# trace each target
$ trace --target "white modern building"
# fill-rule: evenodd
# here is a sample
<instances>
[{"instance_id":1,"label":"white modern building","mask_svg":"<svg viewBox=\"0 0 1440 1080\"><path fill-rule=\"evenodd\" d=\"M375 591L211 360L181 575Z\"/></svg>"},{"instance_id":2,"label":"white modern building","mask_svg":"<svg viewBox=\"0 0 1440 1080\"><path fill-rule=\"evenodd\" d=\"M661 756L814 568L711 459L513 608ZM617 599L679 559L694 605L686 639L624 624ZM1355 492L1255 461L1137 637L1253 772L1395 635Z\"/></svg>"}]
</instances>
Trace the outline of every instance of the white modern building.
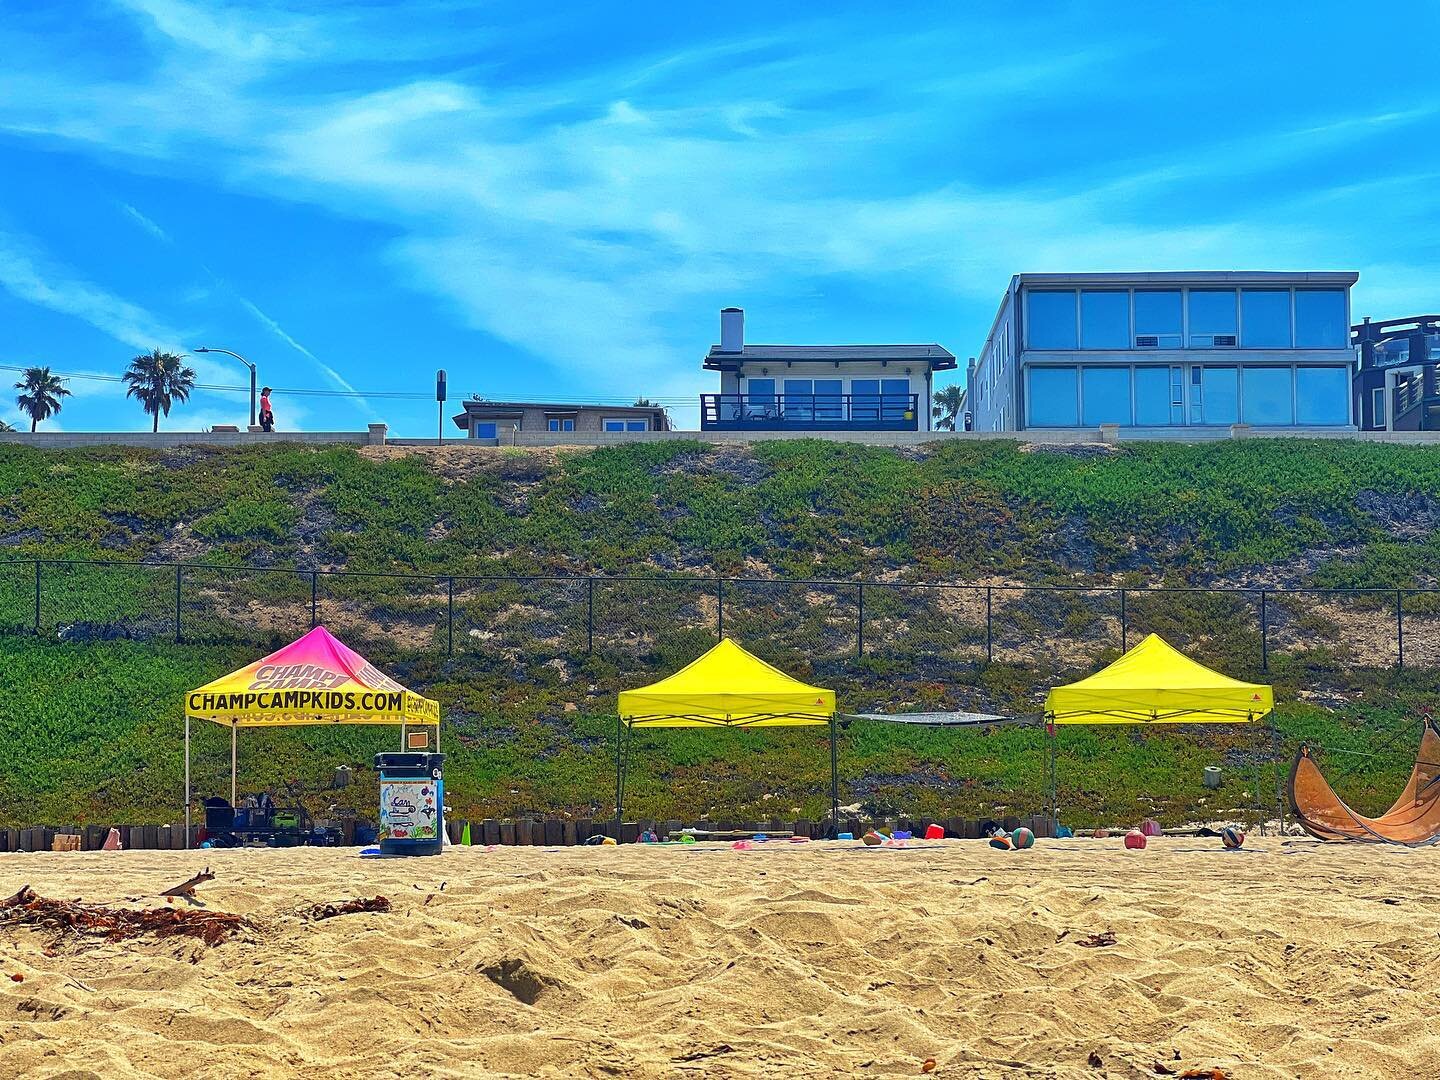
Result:
<instances>
[{"instance_id":1,"label":"white modern building","mask_svg":"<svg viewBox=\"0 0 1440 1080\"><path fill-rule=\"evenodd\" d=\"M701 395L701 430L772 431L788 430L930 431L934 372L956 368L955 355L936 344L866 345L753 345L744 341L744 311L728 307L721 312L721 342L711 347L702 366L721 375L719 393Z\"/></svg>"},{"instance_id":2,"label":"white modern building","mask_svg":"<svg viewBox=\"0 0 1440 1080\"><path fill-rule=\"evenodd\" d=\"M1355 272L1227 272L1020 274L1012 278L982 350L970 363L966 383L966 408L973 431L1015 431L1039 428L1097 428L1104 424L1137 429L1228 428L1234 425L1274 428L1352 427L1350 380L1356 356L1350 342L1350 290L1359 277Z\"/></svg>"}]
</instances>

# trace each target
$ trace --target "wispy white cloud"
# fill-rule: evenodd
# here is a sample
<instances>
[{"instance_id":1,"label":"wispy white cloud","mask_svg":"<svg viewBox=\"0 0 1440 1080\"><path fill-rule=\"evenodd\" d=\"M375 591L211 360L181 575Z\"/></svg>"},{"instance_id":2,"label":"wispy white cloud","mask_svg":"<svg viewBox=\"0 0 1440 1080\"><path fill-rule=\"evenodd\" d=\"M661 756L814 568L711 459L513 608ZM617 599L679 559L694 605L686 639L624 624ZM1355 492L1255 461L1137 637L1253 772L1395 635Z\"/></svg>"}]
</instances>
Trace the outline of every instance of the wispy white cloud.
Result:
<instances>
[{"instance_id":1,"label":"wispy white cloud","mask_svg":"<svg viewBox=\"0 0 1440 1080\"><path fill-rule=\"evenodd\" d=\"M55 265L41 265L32 245L13 235L0 233L0 286L21 299L79 319L132 348L144 350L157 346L179 350L182 335L143 307L122 298L86 280L67 268Z\"/></svg>"}]
</instances>

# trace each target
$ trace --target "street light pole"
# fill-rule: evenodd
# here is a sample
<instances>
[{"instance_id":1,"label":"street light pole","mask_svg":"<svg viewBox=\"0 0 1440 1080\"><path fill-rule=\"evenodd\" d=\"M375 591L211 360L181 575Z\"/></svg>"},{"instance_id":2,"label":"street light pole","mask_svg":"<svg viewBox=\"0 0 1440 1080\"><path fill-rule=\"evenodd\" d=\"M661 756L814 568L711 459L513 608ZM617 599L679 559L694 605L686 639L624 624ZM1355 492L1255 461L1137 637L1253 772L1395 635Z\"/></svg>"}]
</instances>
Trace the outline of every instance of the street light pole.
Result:
<instances>
[{"instance_id":1,"label":"street light pole","mask_svg":"<svg viewBox=\"0 0 1440 1080\"><path fill-rule=\"evenodd\" d=\"M220 348L198 347L192 350L197 353L222 353L233 357L246 365L250 373L250 413L249 426L254 427L257 422L257 388L258 384L257 373L257 366L231 350Z\"/></svg>"}]
</instances>

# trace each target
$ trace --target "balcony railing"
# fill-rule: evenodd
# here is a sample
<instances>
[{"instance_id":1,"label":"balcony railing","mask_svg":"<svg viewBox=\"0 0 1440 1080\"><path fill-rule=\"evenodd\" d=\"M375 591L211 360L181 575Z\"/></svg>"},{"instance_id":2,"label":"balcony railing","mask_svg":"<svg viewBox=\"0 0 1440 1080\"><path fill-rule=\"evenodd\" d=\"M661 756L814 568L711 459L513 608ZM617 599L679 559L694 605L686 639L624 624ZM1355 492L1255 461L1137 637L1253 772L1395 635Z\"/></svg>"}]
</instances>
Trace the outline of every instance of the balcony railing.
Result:
<instances>
[{"instance_id":1,"label":"balcony railing","mask_svg":"<svg viewBox=\"0 0 1440 1080\"><path fill-rule=\"evenodd\" d=\"M919 429L919 394L785 394L701 394L701 430L840 430L913 431Z\"/></svg>"}]
</instances>

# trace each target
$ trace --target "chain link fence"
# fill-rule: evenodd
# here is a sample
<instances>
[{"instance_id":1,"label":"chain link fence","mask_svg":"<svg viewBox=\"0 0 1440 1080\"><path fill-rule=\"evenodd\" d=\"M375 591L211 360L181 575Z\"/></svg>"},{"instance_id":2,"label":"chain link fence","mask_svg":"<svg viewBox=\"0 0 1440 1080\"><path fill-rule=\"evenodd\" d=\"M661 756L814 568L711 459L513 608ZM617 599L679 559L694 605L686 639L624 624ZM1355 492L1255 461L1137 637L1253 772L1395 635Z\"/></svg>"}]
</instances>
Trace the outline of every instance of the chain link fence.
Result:
<instances>
[{"instance_id":1,"label":"chain link fence","mask_svg":"<svg viewBox=\"0 0 1440 1080\"><path fill-rule=\"evenodd\" d=\"M672 672L721 636L730 636L801 676L835 675L854 665L906 671L915 680L940 682L985 664L1038 666L1058 675L1085 673L1154 632L1204 663L1241 675L1268 672L1279 662L1303 663L1313 673L1361 668L1440 667L1440 590L1365 590L1028 586L688 577L456 577L229 566L57 560L0 561L0 632L79 641L126 639L276 648L317 625L326 625L357 648L384 657L456 656L487 664L568 666L591 659L633 673Z\"/></svg>"}]
</instances>

